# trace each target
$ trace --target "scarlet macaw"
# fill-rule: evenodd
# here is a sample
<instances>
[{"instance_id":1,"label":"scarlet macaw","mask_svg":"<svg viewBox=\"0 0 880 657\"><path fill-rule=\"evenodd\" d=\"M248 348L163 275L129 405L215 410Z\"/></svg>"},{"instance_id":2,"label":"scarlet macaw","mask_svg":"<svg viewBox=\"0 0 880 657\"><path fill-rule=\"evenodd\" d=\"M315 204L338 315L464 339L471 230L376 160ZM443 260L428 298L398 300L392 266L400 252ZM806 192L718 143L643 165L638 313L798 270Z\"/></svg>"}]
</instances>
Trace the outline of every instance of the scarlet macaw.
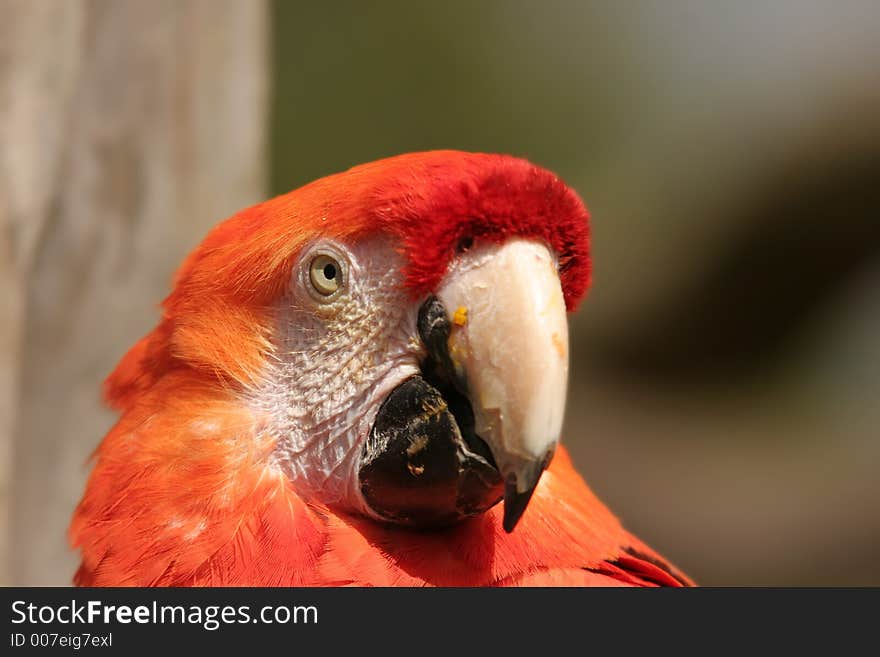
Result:
<instances>
[{"instance_id":1,"label":"scarlet macaw","mask_svg":"<svg viewBox=\"0 0 880 657\"><path fill-rule=\"evenodd\" d=\"M553 173L511 156L437 151L404 155L359 166L245 210L217 226L182 264L158 326L128 352L105 384L105 397L122 415L97 450L94 469L70 527L71 539L83 556L74 582L80 585L448 585L686 585L692 582L630 533L590 491L558 442L563 416L568 363L567 311L574 311L590 280L588 213L578 196Z\"/></svg>"}]
</instances>

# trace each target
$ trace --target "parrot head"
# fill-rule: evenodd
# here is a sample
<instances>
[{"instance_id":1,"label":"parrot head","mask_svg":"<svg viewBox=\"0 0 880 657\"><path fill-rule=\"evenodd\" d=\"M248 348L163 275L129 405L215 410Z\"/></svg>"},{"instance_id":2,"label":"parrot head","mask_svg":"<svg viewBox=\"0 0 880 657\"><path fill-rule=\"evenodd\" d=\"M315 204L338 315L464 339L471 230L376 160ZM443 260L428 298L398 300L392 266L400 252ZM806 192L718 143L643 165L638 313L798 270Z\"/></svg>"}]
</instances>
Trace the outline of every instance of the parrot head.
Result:
<instances>
[{"instance_id":1,"label":"parrot head","mask_svg":"<svg viewBox=\"0 0 880 657\"><path fill-rule=\"evenodd\" d=\"M568 363L567 311L574 310L590 279L588 213L578 196L555 175L522 159L499 155L438 151L399 156L355 167L243 211L217 226L185 261L166 300L161 324L129 353L106 384L106 397L123 412L133 409L147 392L174 376L231 401L254 419L249 439L262 447L249 462L278 474L308 503L411 527L443 527L482 513L503 500L503 529L513 531L552 456L560 436L565 404ZM166 436L155 439L154 452L173 448L178 470L197 457L202 443L173 445ZM152 405L149 418L186 396L182 383ZM200 465L200 473L220 466Z\"/></svg>"}]
</instances>

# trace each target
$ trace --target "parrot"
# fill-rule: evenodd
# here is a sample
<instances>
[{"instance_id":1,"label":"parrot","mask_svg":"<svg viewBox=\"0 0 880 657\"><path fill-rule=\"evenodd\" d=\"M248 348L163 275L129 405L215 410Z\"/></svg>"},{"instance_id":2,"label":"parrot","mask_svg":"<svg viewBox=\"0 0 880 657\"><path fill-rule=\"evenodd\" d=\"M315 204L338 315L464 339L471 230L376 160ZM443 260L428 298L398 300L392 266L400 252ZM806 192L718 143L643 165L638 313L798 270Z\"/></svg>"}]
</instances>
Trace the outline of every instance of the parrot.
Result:
<instances>
[{"instance_id":1,"label":"parrot","mask_svg":"<svg viewBox=\"0 0 880 657\"><path fill-rule=\"evenodd\" d=\"M127 352L104 383L102 395L119 417L95 450L88 479L69 526L69 539L80 560L72 582L80 586L445 586L692 586L693 580L628 531L588 487L560 442L566 401L569 361L568 316L586 293L591 280L590 215L578 194L555 174L522 158L505 154L436 150L395 155L333 174L241 211L215 226L177 269L157 325Z\"/></svg>"}]
</instances>

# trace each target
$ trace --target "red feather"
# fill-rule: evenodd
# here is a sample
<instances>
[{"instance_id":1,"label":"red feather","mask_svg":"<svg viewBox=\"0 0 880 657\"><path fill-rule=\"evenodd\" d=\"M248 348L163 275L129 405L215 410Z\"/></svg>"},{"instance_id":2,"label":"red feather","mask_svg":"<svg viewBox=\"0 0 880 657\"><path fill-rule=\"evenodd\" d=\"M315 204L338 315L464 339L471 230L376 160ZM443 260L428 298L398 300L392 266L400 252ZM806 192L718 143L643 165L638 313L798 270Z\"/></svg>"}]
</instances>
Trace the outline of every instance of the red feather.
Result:
<instances>
[{"instance_id":1,"label":"red feather","mask_svg":"<svg viewBox=\"0 0 880 657\"><path fill-rule=\"evenodd\" d=\"M105 384L105 397L123 415L96 451L96 464L70 527L71 541L83 554L75 582L80 585L646 585L677 585L691 582L627 532L577 475L564 449L559 450L514 534L503 533L498 506L480 517L439 532L416 532L304 502L272 460L274 445L261 417L241 400L259 380L272 349L271 305L288 283L296 256L309 241L321 237L350 241L384 231L407 258L401 279L416 297L436 288L463 239L502 240L514 235L541 239L557 252L567 308L574 309L588 287L590 275L588 214L578 196L551 173L514 157L442 151L401 156L356 167L241 212L216 227L182 265L158 326L129 351Z\"/></svg>"}]
</instances>

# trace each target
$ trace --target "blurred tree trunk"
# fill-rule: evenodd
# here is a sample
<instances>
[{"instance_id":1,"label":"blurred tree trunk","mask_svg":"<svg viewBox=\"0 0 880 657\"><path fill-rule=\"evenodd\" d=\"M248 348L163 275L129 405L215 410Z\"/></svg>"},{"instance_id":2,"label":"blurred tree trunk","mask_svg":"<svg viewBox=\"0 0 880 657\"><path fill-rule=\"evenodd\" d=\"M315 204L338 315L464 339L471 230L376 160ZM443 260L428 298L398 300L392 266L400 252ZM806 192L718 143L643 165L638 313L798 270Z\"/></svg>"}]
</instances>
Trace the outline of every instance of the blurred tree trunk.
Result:
<instances>
[{"instance_id":1,"label":"blurred tree trunk","mask_svg":"<svg viewBox=\"0 0 880 657\"><path fill-rule=\"evenodd\" d=\"M267 6L262 0L171 0L158 2L98 0L42 2L3 0L0 33L0 475L2 584L39 585L68 584L78 561L66 544L67 523L84 486L88 457L115 418L100 403L100 384L129 346L158 320L156 305L165 295L175 266L212 224L263 196L266 169Z\"/></svg>"}]
</instances>

